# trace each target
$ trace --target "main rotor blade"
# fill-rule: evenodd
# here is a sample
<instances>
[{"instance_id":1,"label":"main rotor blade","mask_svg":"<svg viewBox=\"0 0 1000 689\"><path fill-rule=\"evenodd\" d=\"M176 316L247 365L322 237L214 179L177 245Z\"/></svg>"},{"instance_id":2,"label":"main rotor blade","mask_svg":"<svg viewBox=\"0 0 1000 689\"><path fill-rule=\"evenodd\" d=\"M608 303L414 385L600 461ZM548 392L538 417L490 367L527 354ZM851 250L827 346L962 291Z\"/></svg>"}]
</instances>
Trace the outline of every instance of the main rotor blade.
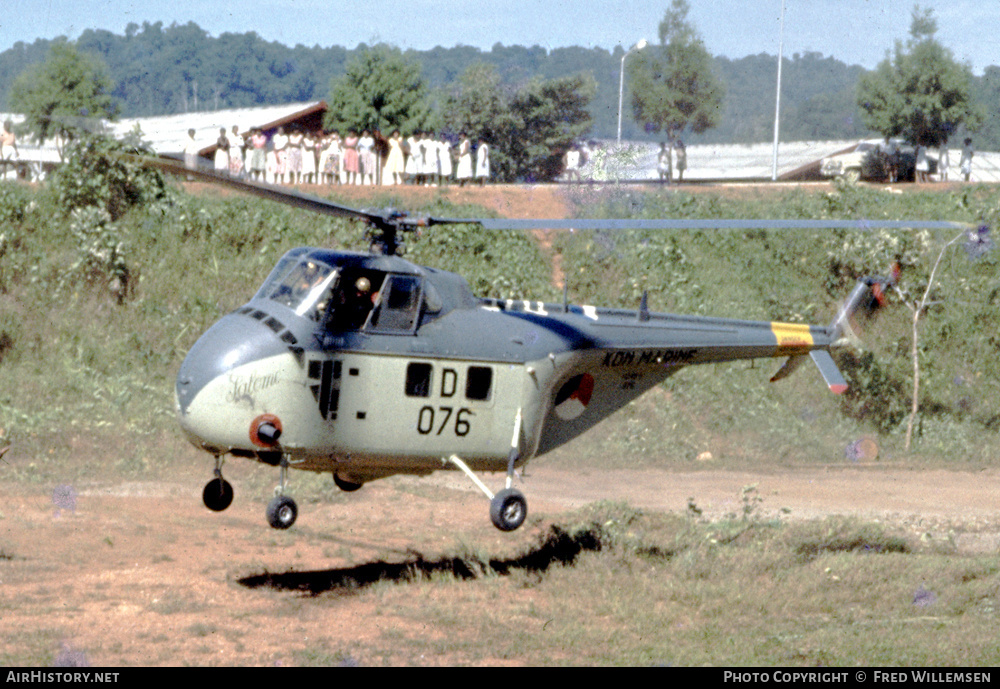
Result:
<instances>
[{"instance_id":1,"label":"main rotor blade","mask_svg":"<svg viewBox=\"0 0 1000 689\"><path fill-rule=\"evenodd\" d=\"M375 223L383 223L386 219L386 215L340 205L319 197L288 189L232 177L228 175L198 168L188 168L181 162L171 158L128 155L127 159L136 164L160 170L171 174L188 176L204 181L224 186L262 198L305 210L338 217L362 220Z\"/></svg>"},{"instance_id":2,"label":"main rotor blade","mask_svg":"<svg viewBox=\"0 0 1000 689\"><path fill-rule=\"evenodd\" d=\"M460 223L477 224L488 230L660 230L693 229L833 229L863 230L878 229L928 229L932 230L949 229L970 229L975 225L963 222L915 220L897 221L858 219L854 220L768 219L549 219L527 219L487 218L467 219L430 217L425 219L425 225L451 224Z\"/></svg>"},{"instance_id":3,"label":"main rotor blade","mask_svg":"<svg viewBox=\"0 0 1000 689\"><path fill-rule=\"evenodd\" d=\"M596 230L610 231L631 230L733 229L738 230L767 229L842 229L853 230L898 229L960 230L974 228L973 224L949 221L910 220L903 221L871 220L863 218L852 220L770 219L554 219L474 218L441 218L430 216L410 216L394 211L377 212L351 208L316 196L299 192L295 190L236 178L204 169L187 167L180 161L170 158L126 155L132 162L173 174L188 176L301 209L339 217L362 220L383 227L390 223L406 229L454 224L475 224L486 230Z\"/></svg>"}]
</instances>

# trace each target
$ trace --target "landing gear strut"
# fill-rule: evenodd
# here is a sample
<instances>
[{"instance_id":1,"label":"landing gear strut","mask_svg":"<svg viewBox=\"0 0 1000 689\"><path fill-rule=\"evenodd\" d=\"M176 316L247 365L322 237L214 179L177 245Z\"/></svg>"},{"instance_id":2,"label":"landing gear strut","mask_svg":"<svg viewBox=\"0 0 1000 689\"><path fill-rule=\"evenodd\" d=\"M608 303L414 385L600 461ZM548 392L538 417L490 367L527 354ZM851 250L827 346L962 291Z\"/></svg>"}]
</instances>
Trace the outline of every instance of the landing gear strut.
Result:
<instances>
[{"instance_id":1,"label":"landing gear strut","mask_svg":"<svg viewBox=\"0 0 1000 689\"><path fill-rule=\"evenodd\" d=\"M515 466L520 457L518 449L522 419L521 409L518 409L515 419L510 452L509 451L505 488L494 495L458 455L452 455L443 461L451 463L465 473L473 482L490 500L490 516L493 523L499 530L507 532L516 530L523 524L527 515L527 503L523 494L512 487Z\"/></svg>"},{"instance_id":2,"label":"landing gear strut","mask_svg":"<svg viewBox=\"0 0 1000 689\"><path fill-rule=\"evenodd\" d=\"M284 530L290 528L294 523L297 517L297 505L292 498L284 495L287 482L288 458L283 455L280 462L280 484L275 490L275 496L269 503L266 510L267 521L272 528Z\"/></svg>"},{"instance_id":3,"label":"landing gear strut","mask_svg":"<svg viewBox=\"0 0 1000 689\"><path fill-rule=\"evenodd\" d=\"M234 495L233 489L230 483L223 478L221 470L222 460L221 456L216 456L216 467L214 471L215 478L206 484L203 491L203 501L206 507L213 511L220 512L225 510L231 505Z\"/></svg>"},{"instance_id":4,"label":"landing gear strut","mask_svg":"<svg viewBox=\"0 0 1000 689\"><path fill-rule=\"evenodd\" d=\"M511 487L514 464L517 458L516 450L512 449L508 465L508 473L505 488L495 494L477 477L463 460L456 455L452 455L444 460L452 464L464 472L487 497L490 501L490 516L494 525L502 531L514 531L522 525L527 515L527 506L525 497L521 492Z\"/></svg>"}]
</instances>

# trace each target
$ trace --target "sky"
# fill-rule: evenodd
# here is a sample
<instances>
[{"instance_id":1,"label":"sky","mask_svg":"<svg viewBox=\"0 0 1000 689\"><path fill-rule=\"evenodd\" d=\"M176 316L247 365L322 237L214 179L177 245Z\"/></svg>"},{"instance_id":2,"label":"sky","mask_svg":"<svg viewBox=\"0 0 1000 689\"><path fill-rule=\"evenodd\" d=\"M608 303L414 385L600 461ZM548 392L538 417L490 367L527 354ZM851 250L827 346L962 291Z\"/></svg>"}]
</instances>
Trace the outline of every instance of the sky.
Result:
<instances>
[{"instance_id":1,"label":"sky","mask_svg":"<svg viewBox=\"0 0 1000 689\"><path fill-rule=\"evenodd\" d=\"M552 48L573 46L628 49L642 39L658 41L658 26L671 0L170 0L3 0L4 11L0 16L0 52L18 43L65 36L75 40L85 29L104 29L123 36L128 23L163 22L164 26L194 22L210 34L255 32L263 38L289 45L356 47L360 43L389 43L404 49L426 50L438 46L467 45L489 50L495 43ZM783 54L816 52L868 68L875 67L898 40L907 39L914 0L785 0ZM782 0L691 0L689 17L712 54L732 58L761 53L778 54ZM932 9L939 25L936 38L980 76L987 65L1000 65L1000 41L994 36L1000 26L1000 0L922 0L919 6Z\"/></svg>"}]
</instances>

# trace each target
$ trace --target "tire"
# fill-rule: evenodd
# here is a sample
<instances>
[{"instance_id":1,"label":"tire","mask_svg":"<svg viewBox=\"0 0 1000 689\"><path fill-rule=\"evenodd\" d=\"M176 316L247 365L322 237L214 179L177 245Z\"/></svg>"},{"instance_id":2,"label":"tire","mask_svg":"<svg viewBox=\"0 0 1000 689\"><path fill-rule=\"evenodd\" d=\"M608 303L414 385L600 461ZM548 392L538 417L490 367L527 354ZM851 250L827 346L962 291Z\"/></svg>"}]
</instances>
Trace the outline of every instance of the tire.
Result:
<instances>
[{"instance_id":1,"label":"tire","mask_svg":"<svg viewBox=\"0 0 1000 689\"><path fill-rule=\"evenodd\" d=\"M292 498L285 496L277 496L268 505L266 511L267 521L271 527L282 530L290 528L294 523L297 517L297 506L295 502Z\"/></svg>"},{"instance_id":2,"label":"tire","mask_svg":"<svg viewBox=\"0 0 1000 689\"><path fill-rule=\"evenodd\" d=\"M491 520L498 529L505 532L514 531L522 525L527 515L526 499L520 492L514 489L504 489L497 493L491 502L490 509Z\"/></svg>"},{"instance_id":3,"label":"tire","mask_svg":"<svg viewBox=\"0 0 1000 689\"><path fill-rule=\"evenodd\" d=\"M234 493L231 484L220 477L209 481L205 486L203 492L203 501L206 507L211 510L217 512L223 511L229 507L233 501Z\"/></svg>"}]
</instances>

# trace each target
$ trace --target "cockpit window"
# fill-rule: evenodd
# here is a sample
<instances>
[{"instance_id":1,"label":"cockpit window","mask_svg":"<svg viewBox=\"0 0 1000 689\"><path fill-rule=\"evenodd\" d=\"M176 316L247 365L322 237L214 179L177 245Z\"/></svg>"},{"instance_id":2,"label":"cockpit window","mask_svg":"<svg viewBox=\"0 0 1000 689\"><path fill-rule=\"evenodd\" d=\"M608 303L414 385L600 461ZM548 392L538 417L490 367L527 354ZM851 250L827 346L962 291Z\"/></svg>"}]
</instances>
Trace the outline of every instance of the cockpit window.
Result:
<instances>
[{"instance_id":1,"label":"cockpit window","mask_svg":"<svg viewBox=\"0 0 1000 689\"><path fill-rule=\"evenodd\" d=\"M265 296L294 310L297 315L317 320L325 309L331 286L337 274L329 265L310 260L305 260L296 264L282 276L276 275L274 280L265 285L267 289Z\"/></svg>"},{"instance_id":2,"label":"cockpit window","mask_svg":"<svg viewBox=\"0 0 1000 689\"><path fill-rule=\"evenodd\" d=\"M412 333L416 326L420 310L422 291L422 281L420 277L404 275L393 275L388 278L382 289L379 301L369 320L370 329L387 333Z\"/></svg>"},{"instance_id":3,"label":"cockpit window","mask_svg":"<svg viewBox=\"0 0 1000 689\"><path fill-rule=\"evenodd\" d=\"M283 256L276 266L272 270L263 284L256 294L255 298L267 298L273 291L275 286L281 283L291 269L297 264L299 260L294 251Z\"/></svg>"}]
</instances>

